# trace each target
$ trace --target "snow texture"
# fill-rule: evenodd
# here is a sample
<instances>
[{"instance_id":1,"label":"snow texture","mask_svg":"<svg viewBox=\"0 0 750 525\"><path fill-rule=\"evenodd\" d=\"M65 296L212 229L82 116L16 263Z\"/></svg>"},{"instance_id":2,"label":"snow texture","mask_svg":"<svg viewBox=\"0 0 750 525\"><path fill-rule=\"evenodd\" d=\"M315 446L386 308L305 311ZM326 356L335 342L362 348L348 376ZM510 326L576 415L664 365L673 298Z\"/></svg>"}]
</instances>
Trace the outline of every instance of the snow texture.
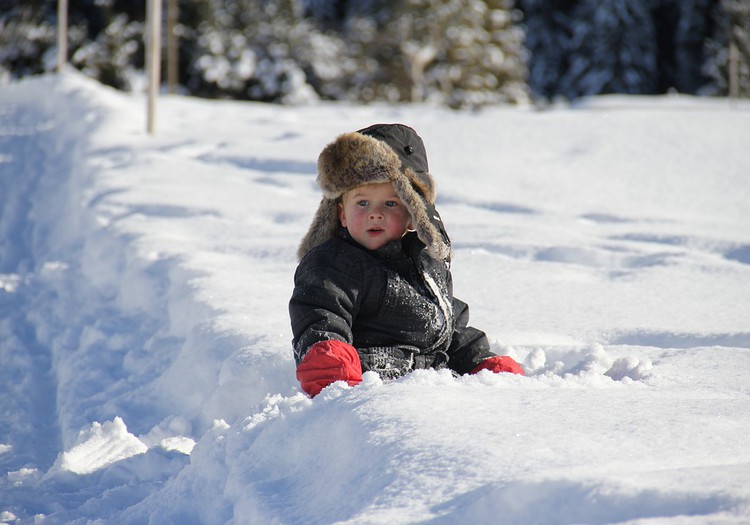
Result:
<instances>
[{"instance_id":1,"label":"snow texture","mask_svg":"<svg viewBox=\"0 0 750 525\"><path fill-rule=\"evenodd\" d=\"M115 92L73 73L28 79L0 90L0 523L249 524L501 523L506 524L742 524L750 522L750 193L750 104L684 97L602 97L542 112L526 108L494 108L468 114L430 106L316 104L298 108L165 96L158 101L158 135L145 135L144 97ZM301 393L295 380L287 310L297 247L321 196L314 184L317 154L335 135L378 122L402 122L414 126L425 140L439 191L438 204L453 240L455 293L472 306L472 324L486 331L497 353L511 355L525 366L527 377L486 372L455 379L445 371L420 371L386 384L370 372L359 387L333 384L312 401Z\"/></svg>"}]
</instances>

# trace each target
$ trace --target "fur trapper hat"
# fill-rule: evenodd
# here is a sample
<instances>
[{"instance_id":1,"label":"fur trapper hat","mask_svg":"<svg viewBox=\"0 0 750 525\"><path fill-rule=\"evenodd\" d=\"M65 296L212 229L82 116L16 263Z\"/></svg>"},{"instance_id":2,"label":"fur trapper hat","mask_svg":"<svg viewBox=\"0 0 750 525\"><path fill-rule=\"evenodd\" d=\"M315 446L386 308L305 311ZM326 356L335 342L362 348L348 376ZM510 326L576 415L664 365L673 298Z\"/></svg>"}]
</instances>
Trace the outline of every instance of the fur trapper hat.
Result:
<instances>
[{"instance_id":1,"label":"fur trapper hat","mask_svg":"<svg viewBox=\"0 0 750 525\"><path fill-rule=\"evenodd\" d=\"M450 250L445 238L433 221L440 219L433 213L436 194L434 182L429 172L425 148L421 139L413 129L401 124L377 124L361 130L342 134L324 148L319 157L317 182L323 193L323 197L309 229L300 244L297 255L300 259L314 247L337 235L341 227L337 207L343 193L351 189L365 184L391 182L398 196L410 212L413 226L428 252L437 259L449 258Z\"/></svg>"}]
</instances>

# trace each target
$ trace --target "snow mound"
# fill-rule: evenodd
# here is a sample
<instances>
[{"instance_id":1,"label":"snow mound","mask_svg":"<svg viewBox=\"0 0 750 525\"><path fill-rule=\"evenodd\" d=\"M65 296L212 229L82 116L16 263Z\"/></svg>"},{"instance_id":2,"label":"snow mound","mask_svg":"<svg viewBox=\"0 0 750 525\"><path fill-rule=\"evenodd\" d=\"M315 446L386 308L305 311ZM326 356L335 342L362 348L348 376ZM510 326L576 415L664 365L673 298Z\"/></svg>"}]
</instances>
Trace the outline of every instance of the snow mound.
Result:
<instances>
[{"instance_id":1,"label":"snow mound","mask_svg":"<svg viewBox=\"0 0 750 525\"><path fill-rule=\"evenodd\" d=\"M145 453L148 447L135 436L128 432L125 424L121 418L117 417L113 421L102 424L95 422L91 427L80 432L77 443L70 449L62 453L59 459L51 469L51 474L57 470L79 474L89 474L136 455Z\"/></svg>"}]
</instances>

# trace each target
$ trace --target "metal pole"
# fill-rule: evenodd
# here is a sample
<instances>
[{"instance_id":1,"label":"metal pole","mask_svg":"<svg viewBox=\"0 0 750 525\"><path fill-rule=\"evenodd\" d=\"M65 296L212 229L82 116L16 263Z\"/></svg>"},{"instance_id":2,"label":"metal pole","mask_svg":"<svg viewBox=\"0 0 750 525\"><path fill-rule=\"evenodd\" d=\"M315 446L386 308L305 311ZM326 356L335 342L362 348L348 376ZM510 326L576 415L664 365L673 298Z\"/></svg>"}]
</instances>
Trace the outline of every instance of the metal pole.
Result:
<instances>
[{"instance_id":1,"label":"metal pole","mask_svg":"<svg viewBox=\"0 0 750 525\"><path fill-rule=\"evenodd\" d=\"M160 82L161 52L161 0L148 0L147 7L147 60L148 80L147 113L147 130L149 134L155 134L155 119L156 101L158 94Z\"/></svg>"},{"instance_id":2,"label":"metal pole","mask_svg":"<svg viewBox=\"0 0 750 525\"><path fill-rule=\"evenodd\" d=\"M58 10L57 39L57 69L58 73L62 72L67 62L67 47L68 5L68 0L58 0Z\"/></svg>"}]
</instances>

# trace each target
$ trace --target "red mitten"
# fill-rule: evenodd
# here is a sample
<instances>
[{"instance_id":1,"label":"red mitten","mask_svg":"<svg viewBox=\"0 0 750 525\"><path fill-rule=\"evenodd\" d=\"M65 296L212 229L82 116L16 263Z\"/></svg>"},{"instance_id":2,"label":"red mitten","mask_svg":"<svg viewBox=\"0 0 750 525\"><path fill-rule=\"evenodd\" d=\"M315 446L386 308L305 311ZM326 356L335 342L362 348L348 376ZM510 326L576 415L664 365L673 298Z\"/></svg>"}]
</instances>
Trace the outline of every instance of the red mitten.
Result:
<instances>
[{"instance_id":1,"label":"red mitten","mask_svg":"<svg viewBox=\"0 0 750 525\"><path fill-rule=\"evenodd\" d=\"M475 374L482 370L487 369L494 373L507 372L525 375L524 371L520 364L510 357L508 356L495 356L485 360L470 372L471 374Z\"/></svg>"},{"instance_id":2,"label":"red mitten","mask_svg":"<svg viewBox=\"0 0 750 525\"><path fill-rule=\"evenodd\" d=\"M354 347L346 343L336 340L328 340L319 342L310 347L297 368L296 376L303 390L312 397L318 395L322 389L336 381L346 381L351 387L362 382L362 371L359 357Z\"/></svg>"}]
</instances>

